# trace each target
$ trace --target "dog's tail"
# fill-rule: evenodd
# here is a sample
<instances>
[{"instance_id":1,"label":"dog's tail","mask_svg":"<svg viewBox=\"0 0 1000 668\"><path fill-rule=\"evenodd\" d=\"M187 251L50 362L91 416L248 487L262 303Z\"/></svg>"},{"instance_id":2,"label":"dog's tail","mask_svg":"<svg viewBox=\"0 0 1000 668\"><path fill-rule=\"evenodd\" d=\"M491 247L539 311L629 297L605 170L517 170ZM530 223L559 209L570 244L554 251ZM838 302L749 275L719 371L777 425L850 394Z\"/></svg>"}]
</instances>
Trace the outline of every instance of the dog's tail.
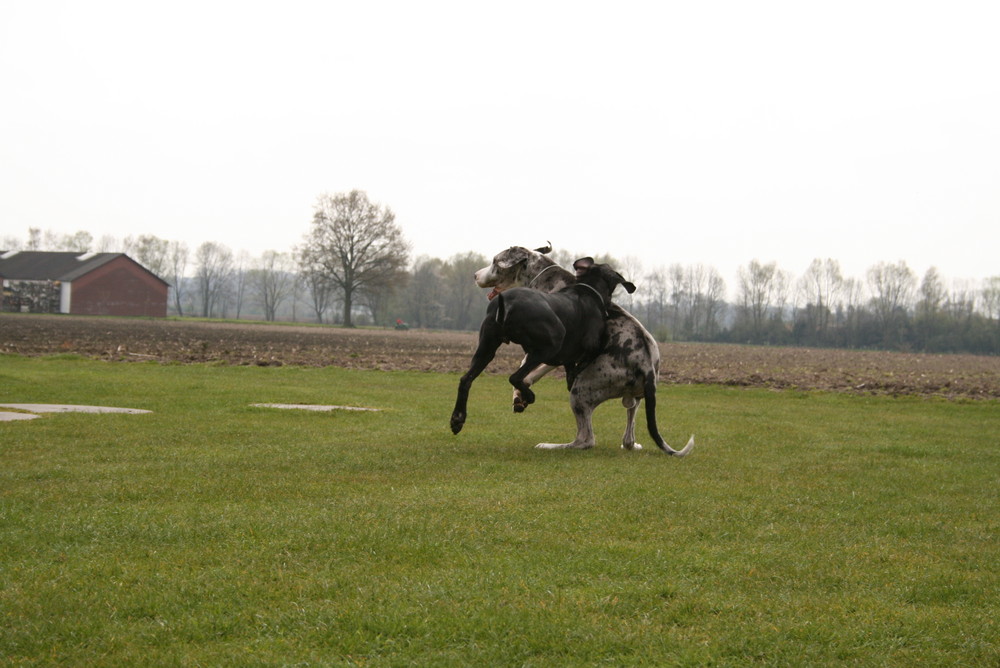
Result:
<instances>
[{"instance_id":1,"label":"dog's tail","mask_svg":"<svg viewBox=\"0 0 1000 668\"><path fill-rule=\"evenodd\" d=\"M690 453L694 446L694 436L692 435L686 445L680 450L673 449L663 440L658 430L655 411L656 407L656 377L655 372L649 371L646 376L644 384L644 394L647 428L652 438L660 449L670 455L678 457L683 457Z\"/></svg>"}]
</instances>

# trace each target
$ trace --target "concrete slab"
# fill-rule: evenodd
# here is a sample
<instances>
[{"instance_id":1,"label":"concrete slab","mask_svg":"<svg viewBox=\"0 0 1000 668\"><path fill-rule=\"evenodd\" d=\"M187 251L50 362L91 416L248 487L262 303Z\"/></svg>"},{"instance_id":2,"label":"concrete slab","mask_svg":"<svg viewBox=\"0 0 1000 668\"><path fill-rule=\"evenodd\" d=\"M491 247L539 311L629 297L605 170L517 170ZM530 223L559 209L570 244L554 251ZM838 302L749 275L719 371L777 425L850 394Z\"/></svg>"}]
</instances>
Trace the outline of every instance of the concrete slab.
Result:
<instances>
[{"instance_id":1,"label":"concrete slab","mask_svg":"<svg viewBox=\"0 0 1000 668\"><path fill-rule=\"evenodd\" d=\"M24 420L29 420L38 418L38 415L27 413L5 412L0 412L0 422Z\"/></svg>"},{"instance_id":2,"label":"concrete slab","mask_svg":"<svg viewBox=\"0 0 1000 668\"><path fill-rule=\"evenodd\" d=\"M115 413L144 414L151 413L151 411L139 409L98 406L60 404L11 404L0 404L0 408L9 408L39 413L79 412L90 413Z\"/></svg>"},{"instance_id":3,"label":"concrete slab","mask_svg":"<svg viewBox=\"0 0 1000 668\"><path fill-rule=\"evenodd\" d=\"M259 403L261 404L250 404L255 407L300 410L321 411L325 412L330 411L342 410L347 411L364 411L377 412L381 409L374 408L332 405L291 404Z\"/></svg>"}]
</instances>

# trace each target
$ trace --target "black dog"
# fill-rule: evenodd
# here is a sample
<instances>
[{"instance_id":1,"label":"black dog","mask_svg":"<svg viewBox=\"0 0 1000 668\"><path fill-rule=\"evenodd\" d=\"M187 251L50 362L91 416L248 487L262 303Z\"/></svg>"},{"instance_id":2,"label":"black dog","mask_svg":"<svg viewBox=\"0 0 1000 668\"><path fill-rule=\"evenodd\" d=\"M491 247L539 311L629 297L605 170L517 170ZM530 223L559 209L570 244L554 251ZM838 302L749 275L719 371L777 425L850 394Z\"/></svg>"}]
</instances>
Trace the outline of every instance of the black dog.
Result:
<instances>
[{"instance_id":1,"label":"black dog","mask_svg":"<svg viewBox=\"0 0 1000 668\"><path fill-rule=\"evenodd\" d=\"M614 289L620 284L631 294L636 287L607 265L597 264L589 257L575 261L574 267L578 275L576 283L554 293L545 293L528 288L515 288L502 292L491 301L480 329L480 339L469 369L460 380L455 408L451 417L451 430L456 434L460 432L466 420L468 395L472 383L492 361L501 343L512 342L521 345L526 354L525 362L508 380L519 391L526 405L535 402L534 394L524 382L525 376L541 364L566 367L567 383L571 389L577 373L600 353L606 341L606 317Z\"/></svg>"}]
</instances>

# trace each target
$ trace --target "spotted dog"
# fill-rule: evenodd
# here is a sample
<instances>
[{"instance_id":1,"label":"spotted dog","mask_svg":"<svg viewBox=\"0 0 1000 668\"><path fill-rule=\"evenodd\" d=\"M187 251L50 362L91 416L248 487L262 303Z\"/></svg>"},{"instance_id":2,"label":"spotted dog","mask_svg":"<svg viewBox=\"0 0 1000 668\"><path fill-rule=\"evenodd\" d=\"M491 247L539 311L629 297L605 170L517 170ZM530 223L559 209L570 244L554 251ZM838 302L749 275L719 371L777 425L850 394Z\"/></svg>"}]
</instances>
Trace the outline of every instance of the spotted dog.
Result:
<instances>
[{"instance_id":1,"label":"spotted dog","mask_svg":"<svg viewBox=\"0 0 1000 668\"><path fill-rule=\"evenodd\" d=\"M655 442L663 451L676 456L685 456L694 446L693 435L682 450L675 450L665 443L658 431L655 413L655 393L660 358L658 345L638 320L618 305L610 303L606 318L606 340L598 355L570 381L570 401L577 425L576 439L569 443L539 443L536 447L545 449L568 448L590 449L596 443L591 419L597 406L610 399L621 398L626 411L626 426L622 439L622 447L629 450L643 448L635 439L635 420L640 400L645 399L647 429ZM475 272L475 281L480 288L491 288L490 300L510 289L524 287L546 292L555 292L575 283L577 277L554 262L547 254L551 252L551 246L530 250L516 245L496 255L490 265ZM555 367L543 364L529 370L523 378L523 384L530 386ZM523 411L527 405L519 391L514 392L514 412Z\"/></svg>"}]
</instances>

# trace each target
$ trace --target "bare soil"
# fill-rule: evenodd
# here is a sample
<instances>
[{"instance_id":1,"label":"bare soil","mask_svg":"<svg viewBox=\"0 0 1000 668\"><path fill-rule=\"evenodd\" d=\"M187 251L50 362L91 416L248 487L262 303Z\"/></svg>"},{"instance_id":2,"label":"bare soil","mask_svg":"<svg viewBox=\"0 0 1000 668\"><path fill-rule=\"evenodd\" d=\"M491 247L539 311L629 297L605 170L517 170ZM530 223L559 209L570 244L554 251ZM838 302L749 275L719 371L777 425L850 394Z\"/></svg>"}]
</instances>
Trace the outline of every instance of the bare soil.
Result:
<instances>
[{"instance_id":1,"label":"bare soil","mask_svg":"<svg viewBox=\"0 0 1000 668\"><path fill-rule=\"evenodd\" d=\"M0 314L0 353L34 356L69 353L110 361L156 361L164 363L212 363L228 365L304 365L386 370L412 370L443 373L464 372L476 344L474 332L369 329L241 323L12 314ZM715 344L661 343L661 382L675 384L715 384L782 389L819 390L872 394L940 396L955 399L1000 399L1000 357L964 355L938 355L826 349L780 348ZM519 346L503 346L488 371L507 374L515 369L522 355Z\"/></svg>"}]
</instances>

